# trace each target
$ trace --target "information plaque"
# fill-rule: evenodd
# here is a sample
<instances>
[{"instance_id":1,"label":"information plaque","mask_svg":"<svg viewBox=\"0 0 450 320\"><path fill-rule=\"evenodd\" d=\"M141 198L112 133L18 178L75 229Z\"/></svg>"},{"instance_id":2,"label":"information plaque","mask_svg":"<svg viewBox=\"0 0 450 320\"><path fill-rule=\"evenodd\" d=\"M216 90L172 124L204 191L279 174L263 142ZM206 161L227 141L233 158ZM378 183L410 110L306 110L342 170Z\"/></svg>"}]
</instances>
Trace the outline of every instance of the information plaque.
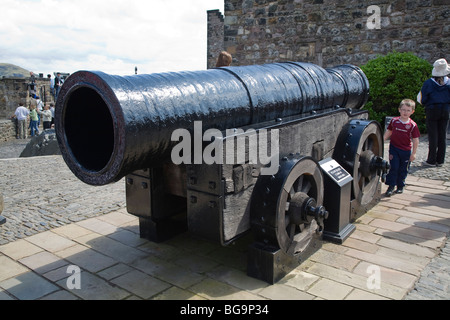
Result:
<instances>
[{"instance_id":1,"label":"information plaque","mask_svg":"<svg viewBox=\"0 0 450 320\"><path fill-rule=\"evenodd\" d=\"M343 243L355 229L354 225L350 223L351 182L353 181L353 178L338 162L331 158L328 158L323 160L319 163L324 174L324 193L327 195L324 200L324 205L329 214L328 218L325 221L324 225L323 239L338 243Z\"/></svg>"},{"instance_id":2,"label":"information plaque","mask_svg":"<svg viewBox=\"0 0 450 320\"><path fill-rule=\"evenodd\" d=\"M338 184L340 185L345 184L352 180L353 179L351 175L338 163L333 159L330 158L325 160L319 163L323 171Z\"/></svg>"}]
</instances>

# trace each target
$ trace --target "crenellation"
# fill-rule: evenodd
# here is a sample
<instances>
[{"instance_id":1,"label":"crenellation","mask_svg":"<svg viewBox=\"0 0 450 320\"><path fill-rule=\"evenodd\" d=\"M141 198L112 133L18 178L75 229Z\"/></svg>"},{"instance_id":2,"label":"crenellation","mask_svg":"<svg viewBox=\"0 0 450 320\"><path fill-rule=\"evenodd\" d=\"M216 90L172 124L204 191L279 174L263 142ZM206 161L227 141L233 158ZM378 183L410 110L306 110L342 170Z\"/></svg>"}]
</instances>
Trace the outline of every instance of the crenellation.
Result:
<instances>
[{"instance_id":1,"label":"crenellation","mask_svg":"<svg viewBox=\"0 0 450 320\"><path fill-rule=\"evenodd\" d=\"M8 141L16 138L15 126L15 122L10 120L19 104L21 101L27 107L30 105L31 99L29 95L28 86L30 82L30 78L24 78L4 77L0 79L0 142ZM53 98L50 89L50 80L47 78L36 77L37 93L44 102L53 102Z\"/></svg>"}]
</instances>

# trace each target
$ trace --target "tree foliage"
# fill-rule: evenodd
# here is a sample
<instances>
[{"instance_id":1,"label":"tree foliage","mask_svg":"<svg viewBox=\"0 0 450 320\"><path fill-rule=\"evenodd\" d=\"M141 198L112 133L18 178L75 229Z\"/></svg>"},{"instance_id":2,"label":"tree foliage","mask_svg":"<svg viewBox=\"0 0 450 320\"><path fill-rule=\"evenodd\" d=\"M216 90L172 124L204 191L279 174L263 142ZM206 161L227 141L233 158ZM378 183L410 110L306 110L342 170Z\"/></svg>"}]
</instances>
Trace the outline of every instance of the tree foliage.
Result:
<instances>
[{"instance_id":1,"label":"tree foliage","mask_svg":"<svg viewBox=\"0 0 450 320\"><path fill-rule=\"evenodd\" d=\"M421 132L425 134L426 128L424 107L417 102L416 98L424 82L431 76L432 66L429 62L416 56L412 53L405 53L393 52L383 56L379 56L360 67L368 78L370 87L370 94L369 99L364 108L369 111L370 118L383 124L386 116L399 116L398 108L401 101L408 98L416 101L416 106L416 110L412 118L418 125Z\"/></svg>"}]
</instances>

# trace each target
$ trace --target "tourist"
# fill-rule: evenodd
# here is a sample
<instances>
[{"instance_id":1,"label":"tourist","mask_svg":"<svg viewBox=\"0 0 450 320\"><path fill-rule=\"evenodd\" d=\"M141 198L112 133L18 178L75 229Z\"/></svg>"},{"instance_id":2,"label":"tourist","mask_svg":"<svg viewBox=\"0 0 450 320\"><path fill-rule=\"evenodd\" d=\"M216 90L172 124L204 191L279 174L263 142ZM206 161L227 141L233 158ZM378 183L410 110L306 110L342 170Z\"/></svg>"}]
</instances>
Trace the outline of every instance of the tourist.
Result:
<instances>
[{"instance_id":1,"label":"tourist","mask_svg":"<svg viewBox=\"0 0 450 320\"><path fill-rule=\"evenodd\" d=\"M50 112L50 107L49 105L45 105L44 107L44 111L38 111L38 112L42 117L43 124L43 128L44 130L51 129L52 115L51 110Z\"/></svg>"},{"instance_id":2,"label":"tourist","mask_svg":"<svg viewBox=\"0 0 450 320\"><path fill-rule=\"evenodd\" d=\"M39 134L39 130L37 126L38 122L38 114L36 110L36 106L32 104L31 106L30 104L30 133L31 137L35 137L34 136Z\"/></svg>"},{"instance_id":3,"label":"tourist","mask_svg":"<svg viewBox=\"0 0 450 320\"><path fill-rule=\"evenodd\" d=\"M54 81L55 95L55 101L56 101L59 94L61 88L63 84L63 80L61 76L61 73L58 72L56 76Z\"/></svg>"},{"instance_id":4,"label":"tourist","mask_svg":"<svg viewBox=\"0 0 450 320\"><path fill-rule=\"evenodd\" d=\"M23 103L19 103L19 107L16 110L14 116L17 120L18 130L18 138L21 139L26 139L27 137L27 129L26 125L30 111L26 108L25 108Z\"/></svg>"},{"instance_id":5,"label":"tourist","mask_svg":"<svg viewBox=\"0 0 450 320\"><path fill-rule=\"evenodd\" d=\"M53 80L50 74L47 75L49 76L47 76L49 80L50 84L50 93L53 97L55 96L54 79Z\"/></svg>"},{"instance_id":6,"label":"tourist","mask_svg":"<svg viewBox=\"0 0 450 320\"><path fill-rule=\"evenodd\" d=\"M42 112L44 108L44 104L40 98L39 96L35 95L33 97L36 101L36 110L38 113L38 122L37 126L38 128L40 127L41 117L41 112Z\"/></svg>"},{"instance_id":7,"label":"tourist","mask_svg":"<svg viewBox=\"0 0 450 320\"><path fill-rule=\"evenodd\" d=\"M33 72L30 72L30 83L28 85L29 91L29 95L30 97L36 94L37 91L36 78Z\"/></svg>"},{"instance_id":8,"label":"tourist","mask_svg":"<svg viewBox=\"0 0 450 320\"><path fill-rule=\"evenodd\" d=\"M219 55L216 63L216 67L219 67L230 66L232 61L232 55L225 51L222 51Z\"/></svg>"},{"instance_id":9,"label":"tourist","mask_svg":"<svg viewBox=\"0 0 450 320\"><path fill-rule=\"evenodd\" d=\"M55 112L54 104L52 103L50 103L50 110L52 115L51 124L52 128L54 126L54 122Z\"/></svg>"},{"instance_id":10,"label":"tourist","mask_svg":"<svg viewBox=\"0 0 450 320\"><path fill-rule=\"evenodd\" d=\"M395 185L397 188L396 193L402 193L405 185L405 181L408 171L409 163L415 160L417 148L418 149L420 133L417 124L409 117L415 112L415 101L408 99L404 99L400 104L398 109L400 116L392 119L384 135L384 140L388 140L390 137L389 153L390 170L386 177L386 184L388 188L386 192L386 196L390 197L394 192Z\"/></svg>"},{"instance_id":11,"label":"tourist","mask_svg":"<svg viewBox=\"0 0 450 320\"><path fill-rule=\"evenodd\" d=\"M426 166L442 166L445 160L447 127L448 126L450 106L450 81L448 76L450 73L450 67L445 59L437 59L433 65L432 74L432 78L425 81L417 98L418 102L425 106L426 124L428 135L428 147L429 147L427 160L422 163Z\"/></svg>"}]
</instances>

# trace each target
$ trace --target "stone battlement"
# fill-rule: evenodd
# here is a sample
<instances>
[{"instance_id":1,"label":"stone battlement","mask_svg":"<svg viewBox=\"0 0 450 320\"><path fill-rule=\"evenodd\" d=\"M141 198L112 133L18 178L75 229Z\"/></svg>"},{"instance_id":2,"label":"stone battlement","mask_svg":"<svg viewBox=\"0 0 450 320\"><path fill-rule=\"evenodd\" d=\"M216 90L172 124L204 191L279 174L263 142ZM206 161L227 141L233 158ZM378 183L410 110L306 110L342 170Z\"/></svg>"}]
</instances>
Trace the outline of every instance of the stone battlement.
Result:
<instances>
[{"instance_id":1,"label":"stone battlement","mask_svg":"<svg viewBox=\"0 0 450 320\"><path fill-rule=\"evenodd\" d=\"M28 89L28 84L31 82L29 78L20 78L13 77L9 78L0 78L0 119L9 119L14 113L18 106L19 102L23 102L25 106L29 106L30 100ZM36 92L43 102L53 102L53 98L51 94L50 85L50 79L38 77L36 79L37 90Z\"/></svg>"},{"instance_id":2,"label":"stone battlement","mask_svg":"<svg viewBox=\"0 0 450 320\"><path fill-rule=\"evenodd\" d=\"M450 48L450 27L447 23L450 17L448 0L419 0L397 1L373 0L355 1L306 0L260 1L248 0L225 0L225 11L223 20L218 18L217 10L208 11L208 31L215 31L208 34L208 67L213 68L219 51L226 50L233 55L233 65L243 65L260 64L284 61L295 61L310 62L325 67L347 64L362 65L380 54L384 55L392 51L411 52L431 63L440 58L449 59L448 53ZM224 35L222 39L217 39L222 31Z\"/></svg>"}]
</instances>

